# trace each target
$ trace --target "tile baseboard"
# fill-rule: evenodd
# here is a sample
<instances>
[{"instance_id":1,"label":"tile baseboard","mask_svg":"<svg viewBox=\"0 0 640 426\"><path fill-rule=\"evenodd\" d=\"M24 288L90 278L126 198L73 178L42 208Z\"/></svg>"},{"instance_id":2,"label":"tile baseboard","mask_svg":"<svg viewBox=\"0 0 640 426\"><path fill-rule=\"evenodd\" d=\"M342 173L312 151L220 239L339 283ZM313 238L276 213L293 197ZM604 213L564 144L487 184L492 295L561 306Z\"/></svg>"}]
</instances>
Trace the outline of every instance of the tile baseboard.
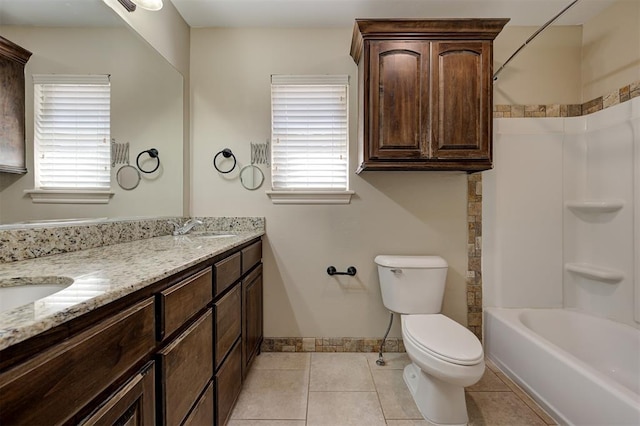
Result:
<instances>
[{"instance_id":1,"label":"tile baseboard","mask_svg":"<svg viewBox=\"0 0 640 426\"><path fill-rule=\"evenodd\" d=\"M288 337L283 337L273 338L265 337L261 347L261 352L353 352L376 353L379 351L382 339L376 338L355 338L345 337L341 338L301 337L294 338ZM404 344L401 338L387 338L385 344L383 352L405 352Z\"/></svg>"}]
</instances>

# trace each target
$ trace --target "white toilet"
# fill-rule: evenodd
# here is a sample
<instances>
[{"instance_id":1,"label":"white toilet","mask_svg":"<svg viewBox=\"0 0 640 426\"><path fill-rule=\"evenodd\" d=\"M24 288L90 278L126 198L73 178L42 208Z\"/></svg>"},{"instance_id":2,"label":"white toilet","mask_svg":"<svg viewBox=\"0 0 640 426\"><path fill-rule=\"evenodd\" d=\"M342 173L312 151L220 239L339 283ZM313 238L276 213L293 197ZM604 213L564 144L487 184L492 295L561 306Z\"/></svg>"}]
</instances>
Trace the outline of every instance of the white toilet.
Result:
<instances>
[{"instance_id":1,"label":"white toilet","mask_svg":"<svg viewBox=\"0 0 640 426\"><path fill-rule=\"evenodd\" d=\"M477 337L466 328L440 313L443 299L448 264L443 258L436 256L403 256L379 255L374 259L377 264L383 302L390 311L401 314L402 335L406 352L413 363L404 368L404 378L417 406L425 419L436 425L466 425L468 421L464 391L464 387L472 385L479 381L485 370L483 349Z\"/></svg>"}]
</instances>

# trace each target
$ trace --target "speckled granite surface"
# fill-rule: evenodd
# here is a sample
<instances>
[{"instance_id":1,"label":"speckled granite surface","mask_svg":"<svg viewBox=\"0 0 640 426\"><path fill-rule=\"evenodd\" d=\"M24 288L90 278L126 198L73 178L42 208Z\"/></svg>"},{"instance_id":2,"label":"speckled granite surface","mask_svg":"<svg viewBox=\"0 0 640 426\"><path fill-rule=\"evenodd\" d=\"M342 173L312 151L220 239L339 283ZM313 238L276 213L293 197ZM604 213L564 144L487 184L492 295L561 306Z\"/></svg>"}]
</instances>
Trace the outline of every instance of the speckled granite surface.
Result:
<instances>
[{"instance_id":1,"label":"speckled granite surface","mask_svg":"<svg viewBox=\"0 0 640 426\"><path fill-rule=\"evenodd\" d=\"M20 228L13 226L6 226L0 227L0 263L11 262L98 247L161 236L171 235L173 228L169 221L183 223L188 218L164 217L124 220L108 220L91 223L80 222L76 224L69 223L57 226L47 223L40 225L26 225ZM197 226L193 231L206 230L237 231L264 230L264 218L250 217L199 217L204 222L202 226Z\"/></svg>"},{"instance_id":2,"label":"speckled granite surface","mask_svg":"<svg viewBox=\"0 0 640 426\"><path fill-rule=\"evenodd\" d=\"M235 226L224 229L218 226L220 221L212 219L206 223L206 229L194 229L193 233L183 236L163 236L92 248L62 254L0 264L0 284L15 285L14 277L67 277L74 280L73 284L61 291L32 303L0 313L0 350L13 345L153 283L264 234L264 220L255 220L263 225L261 229L248 230L248 222L228 219ZM217 238L197 235L203 231L232 231L237 236Z\"/></svg>"}]
</instances>

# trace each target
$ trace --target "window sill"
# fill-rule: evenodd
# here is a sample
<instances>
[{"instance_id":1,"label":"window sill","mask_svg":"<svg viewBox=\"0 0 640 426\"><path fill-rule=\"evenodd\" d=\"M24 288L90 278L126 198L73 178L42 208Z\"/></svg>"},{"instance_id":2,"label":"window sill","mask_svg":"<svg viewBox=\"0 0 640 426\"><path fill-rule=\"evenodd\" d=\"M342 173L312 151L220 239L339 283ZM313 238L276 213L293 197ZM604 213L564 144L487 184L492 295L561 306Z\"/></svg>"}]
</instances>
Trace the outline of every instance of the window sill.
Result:
<instances>
[{"instance_id":1,"label":"window sill","mask_svg":"<svg viewBox=\"0 0 640 426\"><path fill-rule=\"evenodd\" d=\"M46 190L34 189L32 190L25 190L25 193L31 197L33 203L52 204L107 204L115 193L109 191L93 190Z\"/></svg>"},{"instance_id":2,"label":"window sill","mask_svg":"<svg viewBox=\"0 0 640 426\"><path fill-rule=\"evenodd\" d=\"M266 191L266 193L270 198L273 204L349 204L354 191Z\"/></svg>"}]
</instances>

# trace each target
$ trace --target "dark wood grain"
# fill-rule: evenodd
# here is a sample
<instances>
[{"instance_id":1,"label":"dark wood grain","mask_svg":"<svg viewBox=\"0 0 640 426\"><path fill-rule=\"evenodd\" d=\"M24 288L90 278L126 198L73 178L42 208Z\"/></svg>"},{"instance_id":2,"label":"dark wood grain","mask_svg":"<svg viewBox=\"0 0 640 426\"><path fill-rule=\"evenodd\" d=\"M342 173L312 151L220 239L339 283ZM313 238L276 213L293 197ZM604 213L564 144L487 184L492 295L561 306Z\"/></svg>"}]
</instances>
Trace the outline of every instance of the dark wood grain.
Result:
<instances>
[{"instance_id":1,"label":"dark wood grain","mask_svg":"<svg viewBox=\"0 0 640 426\"><path fill-rule=\"evenodd\" d=\"M65 422L80 408L87 404L103 391L114 381L151 352L155 347L154 310L153 298L149 298L122 312L49 349L32 359L0 374L0 424L21 425L57 424Z\"/></svg>"},{"instance_id":2,"label":"dark wood grain","mask_svg":"<svg viewBox=\"0 0 640 426\"><path fill-rule=\"evenodd\" d=\"M215 317L215 368L218 369L226 355L231 349L233 345L240 335L242 328L241 306L242 300L242 289L239 283L223 297L214 303Z\"/></svg>"},{"instance_id":3,"label":"dark wood grain","mask_svg":"<svg viewBox=\"0 0 640 426\"><path fill-rule=\"evenodd\" d=\"M188 416L183 425L184 426L213 426L215 421L215 398L213 380L208 386L203 394L198 401L192 412Z\"/></svg>"},{"instance_id":4,"label":"dark wood grain","mask_svg":"<svg viewBox=\"0 0 640 426\"><path fill-rule=\"evenodd\" d=\"M359 89L358 155L359 163L357 173L367 170L458 170L472 172L492 168L492 58L493 40L509 19L374 19L370 20L356 20L350 53L358 65Z\"/></svg>"},{"instance_id":5,"label":"dark wood grain","mask_svg":"<svg viewBox=\"0 0 640 426\"><path fill-rule=\"evenodd\" d=\"M238 341L232 350L229 356L216 374L216 414L217 420L216 425L223 426L227 423L233 407L242 387L242 353L240 341Z\"/></svg>"},{"instance_id":6,"label":"dark wood grain","mask_svg":"<svg viewBox=\"0 0 640 426\"><path fill-rule=\"evenodd\" d=\"M202 391L213 376L212 354L213 342L213 329L212 312L210 309L166 347L159 351L158 358L161 379L159 392L163 407L161 419L161 424L169 426L178 425L182 422Z\"/></svg>"},{"instance_id":7,"label":"dark wood grain","mask_svg":"<svg viewBox=\"0 0 640 426\"><path fill-rule=\"evenodd\" d=\"M29 51L0 36L0 114L2 121L0 127L0 172L15 173L27 173L25 162L25 77L24 68L31 55Z\"/></svg>"},{"instance_id":8,"label":"dark wood grain","mask_svg":"<svg viewBox=\"0 0 640 426\"><path fill-rule=\"evenodd\" d=\"M242 255L242 273L243 275L253 268L256 264L260 262L262 258L262 242L258 241L250 246L245 248L241 251Z\"/></svg>"},{"instance_id":9,"label":"dark wood grain","mask_svg":"<svg viewBox=\"0 0 640 426\"><path fill-rule=\"evenodd\" d=\"M80 423L84 426L111 426L115 425L148 426L155 426L155 375L154 362L148 362L140 372L135 375L94 413L88 418Z\"/></svg>"},{"instance_id":10,"label":"dark wood grain","mask_svg":"<svg viewBox=\"0 0 640 426\"><path fill-rule=\"evenodd\" d=\"M190 318L203 309L211 302L213 289L212 280L212 271L210 267L205 269L165 290L161 291L158 296L158 310L160 321L158 341L170 336L177 330Z\"/></svg>"},{"instance_id":11,"label":"dark wood grain","mask_svg":"<svg viewBox=\"0 0 640 426\"><path fill-rule=\"evenodd\" d=\"M217 297L240 278L242 269L241 266L241 253L239 252L230 256L214 264L214 295Z\"/></svg>"},{"instance_id":12,"label":"dark wood grain","mask_svg":"<svg viewBox=\"0 0 640 426\"><path fill-rule=\"evenodd\" d=\"M243 379L246 377L253 361L260 352L260 347L263 340L263 268L260 264L256 269L249 274L242 282L243 304L243 326L242 330L243 338L243 349L242 353L243 357Z\"/></svg>"},{"instance_id":13,"label":"dark wood grain","mask_svg":"<svg viewBox=\"0 0 640 426\"><path fill-rule=\"evenodd\" d=\"M474 42L453 41L432 43L432 80L433 106L432 157L438 159L485 160L491 161L490 136L492 117L491 92L492 86L490 42L482 41Z\"/></svg>"}]
</instances>

